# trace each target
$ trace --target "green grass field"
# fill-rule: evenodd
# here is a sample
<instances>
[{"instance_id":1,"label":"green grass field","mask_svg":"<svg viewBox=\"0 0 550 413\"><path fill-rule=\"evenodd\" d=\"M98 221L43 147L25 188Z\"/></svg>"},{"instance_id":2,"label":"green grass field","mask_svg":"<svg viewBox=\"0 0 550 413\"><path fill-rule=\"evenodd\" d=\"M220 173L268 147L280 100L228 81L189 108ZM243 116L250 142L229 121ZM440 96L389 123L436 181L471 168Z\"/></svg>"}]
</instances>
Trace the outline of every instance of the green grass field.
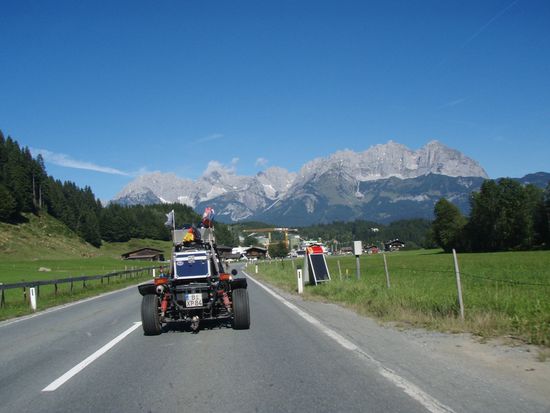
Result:
<instances>
[{"instance_id":1,"label":"green grass field","mask_svg":"<svg viewBox=\"0 0 550 413\"><path fill-rule=\"evenodd\" d=\"M7 284L40 280L47 280L94 275L101 275L133 268L151 267L160 264L147 261L123 261L120 254L146 246L163 250L166 258L170 256L171 243L167 241L147 240L133 240L123 243L104 243L101 248L97 249L79 239L75 234L62 224L46 214L40 217L28 214L28 223L17 225L0 223L0 283ZM69 284L60 284L56 295L53 286L41 286L37 308L41 309L109 291L147 279L150 276L144 273L135 278L116 278L102 284L100 281L87 281L85 287L82 282L74 283L72 291ZM29 313L28 291L26 300L22 289L4 290L5 307L0 309L0 320ZM39 271L44 268L50 271Z\"/></svg>"},{"instance_id":2,"label":"green grass field","mask_svg":"<svg viewBox=\"0 0 550 413\"><path fill-rule=\"evenodd\" d=\"M550 251L473 254L458 254L465 310L465 322L460 319L453 259L451 254L444 254L437 251L412 251L386 254L391 287L387 288L382 255L362 256L360 261L361 279L357 282L355 272L355 257L329 257L328 262L332 280L316 287L308 286L305 292L306 297L336 302L349 306L364 314L375 316L382 320L452 332L471 332L482 337L506 336L520 339L528 343L550 346ZM290 261L261 263L259 277L290 292L295 292L297 287L295 269ZM303 260L294 261L294 266L303 265ZM341 278L338 269L339 261L342 272Z\"/></svg>"}]
</instances>

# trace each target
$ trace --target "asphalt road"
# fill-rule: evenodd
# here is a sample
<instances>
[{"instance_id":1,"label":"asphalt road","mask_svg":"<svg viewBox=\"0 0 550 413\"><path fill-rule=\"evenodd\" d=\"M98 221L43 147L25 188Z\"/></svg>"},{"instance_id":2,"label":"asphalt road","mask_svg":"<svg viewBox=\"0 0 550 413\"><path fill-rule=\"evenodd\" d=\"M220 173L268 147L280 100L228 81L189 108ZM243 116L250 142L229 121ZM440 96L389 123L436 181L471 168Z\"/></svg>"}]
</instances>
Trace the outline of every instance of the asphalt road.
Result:
<instances>
[{"instance_id":1,"label":"asphalt road","mask_svg":"<svg viewBox=\"0 0 550 413\"><path fill-rule=\"evenodd\" d=\"M408 345L407 338L398 332L377 326L369 320L332 305L305 302L297 298L272 293L250 281L251 329L242 331L212 324L203 325L198 335L176 329L154 337L144 336L140 324L140 295L135 287L24 319L0 323L0 412L257 412L520 412L549 412L550 399L529 392L511 378L495 377L474 366L463 365Z\"/></svg>"}]
</instances>

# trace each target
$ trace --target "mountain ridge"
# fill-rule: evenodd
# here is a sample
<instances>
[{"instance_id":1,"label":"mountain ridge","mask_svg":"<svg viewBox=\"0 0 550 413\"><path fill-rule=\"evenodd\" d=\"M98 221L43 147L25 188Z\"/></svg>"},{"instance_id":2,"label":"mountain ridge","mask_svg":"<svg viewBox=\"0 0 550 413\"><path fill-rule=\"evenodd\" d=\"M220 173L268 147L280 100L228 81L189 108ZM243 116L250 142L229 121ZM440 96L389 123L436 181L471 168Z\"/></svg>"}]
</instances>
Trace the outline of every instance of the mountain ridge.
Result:
<instances>
[{"instance_id":1,"label":"mountain ridge","mask_svg":"<svg viewBox=\"0 0 550 413\"><path fill-rule=\"evenodd\" d=\"M488 175L479 163L456 150L448 147L433 139L416 152L394 141L373 146L362 152L347 150L338 151L324 158L316 158L305 163L296 174L279 167L271 167L252 176L238 176L233 168L228 168L215 161L211 161L202 176L195 181L178 177L174 174L155 173L141 176L129 184L115 197L114 202L126 205L166 202L179 202L191 206L199 212L206 206L214 206L219 220L226 222L237 222L245 220L257 220L289 225L312 224L334 220L367 219L377 217L381 223L408 218L432 218L434 205L441 196L454 201L465 213L469 209L468 198L471 191L476 190ZM539 181L545 177L535 175L531 178Z\"/></svg>"}]
</instances>

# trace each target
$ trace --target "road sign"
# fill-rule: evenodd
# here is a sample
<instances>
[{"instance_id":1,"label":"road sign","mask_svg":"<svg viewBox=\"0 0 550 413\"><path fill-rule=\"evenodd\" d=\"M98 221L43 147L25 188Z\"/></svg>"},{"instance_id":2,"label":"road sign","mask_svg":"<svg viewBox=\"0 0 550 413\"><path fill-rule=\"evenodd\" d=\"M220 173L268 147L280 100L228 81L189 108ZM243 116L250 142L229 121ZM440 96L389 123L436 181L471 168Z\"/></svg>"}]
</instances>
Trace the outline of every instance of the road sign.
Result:
<instances>
[{"instance_id":1,"label":"road sign","mask_svg":"<svg viewBox=\"0 0 550 413\"><path fill-rule=\"evenodd\" d=\"M308 261L309 271L312 276L312 280L315 285L321 282L330 281L330 275L324 254L308 254Z\"/></svg>"},{"instance_id":2,"label":"road sign","mask_svg":"<svg viewBox=\"0 0 550 413\"><path fill-rule=\"evenodd\" d=\"M361 255L363 250L362 247L362 241L354 241L353 249L354 253L355 256Z\"/></svg>"}]
</instances>

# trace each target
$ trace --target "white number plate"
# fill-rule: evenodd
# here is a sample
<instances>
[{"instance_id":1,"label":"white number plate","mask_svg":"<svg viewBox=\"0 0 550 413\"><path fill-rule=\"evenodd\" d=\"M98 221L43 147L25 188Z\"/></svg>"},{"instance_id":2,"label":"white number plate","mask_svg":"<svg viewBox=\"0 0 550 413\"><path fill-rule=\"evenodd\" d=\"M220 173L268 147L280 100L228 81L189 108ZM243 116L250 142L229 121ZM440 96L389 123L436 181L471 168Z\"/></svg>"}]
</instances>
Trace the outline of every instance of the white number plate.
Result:
<instances>
[{"instance_id":1,"label":"white number plate","mask_svg":"<svg viewBox=\"0 0 550 413\"><path fill-rule=\"evenodd\" d=\"M185 296L186 302L186 306L187 308L192 307L199 307L203 306L202 294L200 293L196 293L198 294L186 294Z\"/></svg>"}]
</instances>

